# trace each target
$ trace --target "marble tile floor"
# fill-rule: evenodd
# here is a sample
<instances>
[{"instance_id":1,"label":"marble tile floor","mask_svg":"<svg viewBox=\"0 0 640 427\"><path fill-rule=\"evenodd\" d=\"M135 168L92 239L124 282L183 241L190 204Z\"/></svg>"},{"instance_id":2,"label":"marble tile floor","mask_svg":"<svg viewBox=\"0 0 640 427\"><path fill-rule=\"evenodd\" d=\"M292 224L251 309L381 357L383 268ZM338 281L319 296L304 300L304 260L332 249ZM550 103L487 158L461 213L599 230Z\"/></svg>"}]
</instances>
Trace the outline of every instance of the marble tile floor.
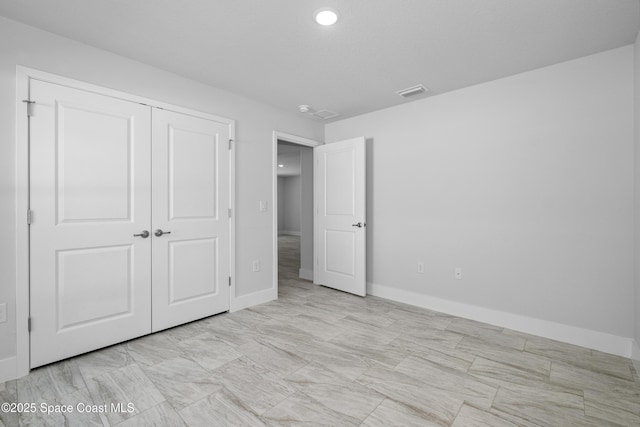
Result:
<instances>
[{"instance_id":1,"label":"marble tile floor","mask_svg":"<svg viewBox=\"0 0 640 427\"><path fill-rule=\"evenodd\" d=\"M375 426L640 426L640 379L627 359L373 297L359 298L297 279L299 238L284 236L280 238L279 300L234 313L222 314L33 370L28 376L0 384L0 403L36 403L36 413L0 413L0 426L278 426L282 425ZM124 403L118 411L80 413L77 405L106 405ZM40 409L42 405L72 405L74 412L45 414Z\"/></svg>"}]
</instances>

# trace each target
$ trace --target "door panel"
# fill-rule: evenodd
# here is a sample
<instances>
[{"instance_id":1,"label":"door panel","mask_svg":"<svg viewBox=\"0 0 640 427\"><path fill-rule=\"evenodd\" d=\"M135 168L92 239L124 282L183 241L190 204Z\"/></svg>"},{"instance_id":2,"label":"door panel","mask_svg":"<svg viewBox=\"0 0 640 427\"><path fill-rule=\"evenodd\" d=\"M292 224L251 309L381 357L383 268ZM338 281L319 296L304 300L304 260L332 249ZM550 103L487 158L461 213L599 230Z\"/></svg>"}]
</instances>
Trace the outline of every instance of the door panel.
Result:
<instances>
[{"instance_id":1,"label":"door panel","mask_svg":"<svg viewBox=\"0 0 640 427\"><path fill-rule=\"evenodd\" d=\"M325 257L326 271L329 272L348 276L353 278L355 275L355 244L356 239L355 232L351 230L346 231L325 229Z\"/></svg>"},{"instance_id":2,"label":"door panel","mask_svg":"<svg viewBox=\"0 0 640 427\"><path fill-rule=\"evenodd\" d=\"M150 173L151 125L149 108L138 104L39 81L30 81L31 99L35 101L35 114L30 119L30 206L34 214L30 232L30 314L32 318L31 345L31 367L38 366L145 334L151 332L151 261L150 240L132 236L150 227Z\"/></svg>"},{"instance_id":3,"label":"door panel","mask_svg":"<svg viewBox=\"0 0 640 427\"><path fill-rule=\"evenodd\" d=\"M218 267L214 261L218 260L217 239L198 239L186 241L175 241L169 242L169 263L170 268L169 287L169 306L183 303L192 300L214 296L219 288L217 273Z\"/></svg>"},{"instance_id":4,"label":"door panel","mask_svg":"<svg viewBox=\"0 0 640 427\"><path fill-rule=\"evenodd\" d=\"M229 220L228 216L229 200L229 125L164 110L153 110L153 229L171 233L153 238L153 301L152 330L156 331L229 310Z\"/></svg>"},{"instance_id":5,"label":"door panel","mask_svg":"<svg viewBox=\"0 0 640 427\"><path fill-rule=\"evenodd\" d=\"M316 255L316 267L314 271L314 283L362 296L366 296L366 232L365 175L366 157L364 137L320 146L314 148L314 157L316 161L314 172L314 203L316 211L314 226L314 251Z\"/></svg>"},{"instance_id":6,"label":"door panel","mask_svg":"<svg viewBox=\"0 0 640 427\"><path fill-rule=\"evenodd\" d=\"M129 163L131 159L130 117L126 115L116 115L108 111L99 111L94 107L61 103L57 105L58 143L58 157L56 178L58 182L58 217L60 222L99 220L130 220L131 195L130 186L132 179Z\"/></svg>"},{"instance_id":7,"label":"door panel","mask_svg":"<svg viewBox=\"0 0 640 427\"><path fill-rule=\"evenodd\" d=\"M56 295L58 315L58 330L61 331L81 325L86 325L92 322L130 315L132 304L133 288L132 273L130 267L133 261L130 245L99 248L88 248L57 251L57 268L58 274Z\"/></svg>"},{"instance_id":8,"label":"door panel","mask_svg":"<svg viewBox=\"0 0 640 427\"><path fill-rule=\"evenodd\" d=\"M328 151L324 153L322 159L325 163L324 173L325 179L324 187L325 193L325 214L328 216L355 216L355 151L349 147L334 151Z\"/></svg>"},{"instance_id":9,"label":"door panel","mask_svg":"<svg viewBox=\"0 0 640 427\"><path fill-rule=\"evenodd\" d=\"M217 155L219 148L218 134L206 134L172 127L168 127L168 134L169 154L167 159L169 170L169 198L170 220L205 218L215 219L218 217L217 204L218 193L217 186L217 175L219 171ZM226 139L224 143L226 148Z\"/></svg>"}]
</instances>

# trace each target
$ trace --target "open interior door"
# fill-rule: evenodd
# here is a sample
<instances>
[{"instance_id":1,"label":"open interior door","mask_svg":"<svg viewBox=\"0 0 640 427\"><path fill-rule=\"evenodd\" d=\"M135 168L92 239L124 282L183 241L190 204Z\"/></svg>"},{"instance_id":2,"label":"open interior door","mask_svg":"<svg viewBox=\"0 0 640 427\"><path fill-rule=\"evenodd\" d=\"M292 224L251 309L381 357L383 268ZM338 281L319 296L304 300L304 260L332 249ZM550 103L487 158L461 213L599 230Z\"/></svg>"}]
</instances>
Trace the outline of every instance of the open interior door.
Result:
<instances>
[{"instance_id":1,"label":"open interior door","mask_svg":"<svg viewBox=\"0 0 640 427\"><path fill-rule=\"evenodd\" d=\"M320 146L314 148L314 158L316 163L314 169L314 249L316 260L314 271L314 283L361 296L366 296L366 169L365 137L360 137Z\"/></svg>"}]
</instances>

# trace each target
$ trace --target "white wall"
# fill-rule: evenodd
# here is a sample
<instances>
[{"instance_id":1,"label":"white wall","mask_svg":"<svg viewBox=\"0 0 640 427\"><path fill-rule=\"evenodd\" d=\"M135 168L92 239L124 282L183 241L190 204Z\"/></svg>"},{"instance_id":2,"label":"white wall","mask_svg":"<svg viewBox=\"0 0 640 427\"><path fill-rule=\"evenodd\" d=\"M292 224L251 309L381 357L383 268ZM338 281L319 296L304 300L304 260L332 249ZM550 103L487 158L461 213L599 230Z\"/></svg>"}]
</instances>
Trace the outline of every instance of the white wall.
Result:
<instances>
[{"instance_id":1,"label":"white wall","mask_svg":"<svg viewBox=\"0 0 640 427\"><path fill-rule=\"evenodd\" d=\"M637 373L640 378L640 216L640 114L640 32L636 39L634 47L634 75L635 129L634 139L635 145L635 210L634 214L635 224L635 318L635 327L633 355Z\"/></svg>"},{"instance_id":2,"label":"white wall","mask_svg":"<svg viewBox=\"0 0 640 427\"><path fill-rule=\"evenodd\" d=\"M282 200L282 210L278 212L279 220L282 219L282 227L278 230L282 234L287 234L300 235L301 230L300 226L301 212L301 189L300 185L301 181L299 174L294 176L289 176L279 177L277 181L282 181L282 193L278 193L279 207Z\"/></svg>"},{"instance_id":3,"label":"white wall","mask_svg":"<svg viewBox=\"0 0 640 427\"><path fill-rule=\"evenodd\" d=\"M285 112L246 98L187 79L108 52L91 47L0 17L0 135L0 245L0 302L7 302L8 322L0 325L0 377L6 364L15 353L15 335L16 189L15 164L16 116L15 105L16 83L16 66L20 65L45 71L145 97L231 118L236 119L237 161L236 177L237 261L236 283L238 296L252 295L271 286L273 273L269 260L273 259L272 230L273 222L272 211L259 213L258 200L272 200L272 131L277 130L318 140L324 139L322 125L300 118L297 112ZM262 260L263 269L255 274L250 270L254 259Z\"/></svg>"},{"instance_id":4,"label":"white wall","mask_svg":"<svg viewBox=\"0 0 640 427\"><path fill-rule=\"evenodd\" d=\"M368 277L371 287L388 296L407 296L462 312L504 313L503 319L520 319L523 326L529 321L543 329L553 329L552 325L568 325L564 332L583 331L587 337L580 343L607 349L608 343L589 343L589 337L613 342L611 352L629 353L633 327L633 48L629 46L329 124L324 128L328 143L362 135L368 139ZM463 268L463 280L454 280L454 268ZM416 273L418 261L425 262L425 274Z\"/></svg>"}]
</instances>

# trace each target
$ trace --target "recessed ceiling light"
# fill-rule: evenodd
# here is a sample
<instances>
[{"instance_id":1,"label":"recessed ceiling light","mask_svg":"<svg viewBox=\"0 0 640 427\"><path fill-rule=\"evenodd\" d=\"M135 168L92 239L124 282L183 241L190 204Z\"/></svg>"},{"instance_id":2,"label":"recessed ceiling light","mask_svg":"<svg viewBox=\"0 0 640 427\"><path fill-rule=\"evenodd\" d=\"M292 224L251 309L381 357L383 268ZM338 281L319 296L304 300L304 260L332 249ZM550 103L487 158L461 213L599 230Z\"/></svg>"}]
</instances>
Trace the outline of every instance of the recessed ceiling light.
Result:
<instances>
[{"instance_id":1,"label":"recessed ceiling light","mask_svg":"<svg viewBox=\"0 0 640 427\"><path fill-rule=\"evenodd\" d=\"M316 11L314 15L315 21L319 24L324 26L328 26L332 25L336 23L338 19L338 13L334 9L328 8L323 8Z\"/></svg>"},{"instance_id":2,"label":"recessed ceiling light","mask_svg":"<svg viewBox=\"0 0 640 427\"><path fill-rule=\"evenodd\" d=\"M279 169L280 168L284 168L284 165L282 164L278 164Z\"/></svg>"}]
</instances>

